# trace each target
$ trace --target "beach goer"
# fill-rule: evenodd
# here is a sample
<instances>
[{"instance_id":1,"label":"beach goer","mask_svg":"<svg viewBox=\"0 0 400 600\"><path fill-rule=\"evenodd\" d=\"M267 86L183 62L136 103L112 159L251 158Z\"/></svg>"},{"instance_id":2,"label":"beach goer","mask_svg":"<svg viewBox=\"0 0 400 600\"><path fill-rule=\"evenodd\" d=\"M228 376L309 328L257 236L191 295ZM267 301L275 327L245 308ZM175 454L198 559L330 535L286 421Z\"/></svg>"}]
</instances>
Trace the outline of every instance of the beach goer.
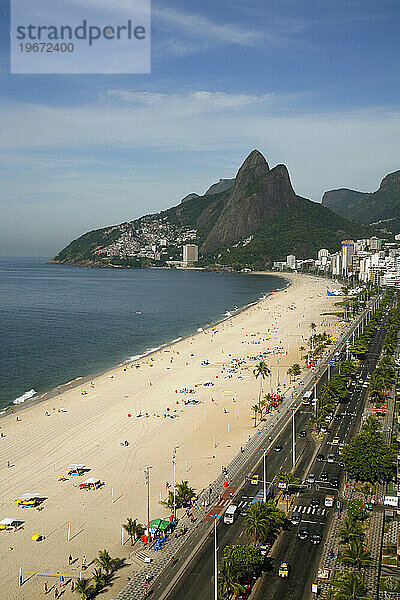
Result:
<instances>
[{"instance_id":1,"label":"beach goer","mask_svg":"<svg viewBox=\"0 0 400 600\"><path fill-rule=\"evenodd\" d=\"M7 468L10 468L11 464L10 466L10 461L7 461Z\"/></svg>"},{"instance_id":2,"label":"beach goer","mask_svg":"<svg viewBox=\"0 0 400 600\"><path fill-rule=\"evenodd\" d=\"M74 580L72 580L71 585L71 592L74 592L75 587Z\"/></svg>"},{"instance_id":3,"label":"beach goer","mask_svg":"<svg viewBox=\"0 0 400 600\"><path fill-rule=\"evenodd\" d=\"M68 558L69 565L71 565L73 560L73 558L71 554L70 554Z\"/></svg>"},{"instance_id":4,"label":"beach goer","mask_svg":"<svg viewBox=\"0 0 400 600\"><path fill-rule=\"evenodd\" d=\"M86 565L86 555L83 555L82 562L82 566L85 567Z\"/></svg>"},{"instance_id":5,"label":"beach goer","mask_svg":"<svg viewBox=\"0 0 400 600\"><path fill-rule=\"evenodd\" d=\"M46 581L44 584L44 594L47 594L48 592L48 584Z\"/></svg>"},{"instance_id":6,"label":"beach goer","mask_svg":"<svg viewBox=\"0 0 400 600\"><path fill-rule=\"evenodd\" d=\"M59 592L58 588L55 588L54 594L54 598L57 599L59 596Z\"/></svg>"},{"instance_id":7,"label":"beach goer","mask_svg":"<svg viewBox=\"0 0 400 600\"><path fill-rule=\"evenodd\" d=\"M64 586L64 579L63 575L60 575L60 579L59 577L60 582L60 586Z\"/></svg>"}]
</instances>

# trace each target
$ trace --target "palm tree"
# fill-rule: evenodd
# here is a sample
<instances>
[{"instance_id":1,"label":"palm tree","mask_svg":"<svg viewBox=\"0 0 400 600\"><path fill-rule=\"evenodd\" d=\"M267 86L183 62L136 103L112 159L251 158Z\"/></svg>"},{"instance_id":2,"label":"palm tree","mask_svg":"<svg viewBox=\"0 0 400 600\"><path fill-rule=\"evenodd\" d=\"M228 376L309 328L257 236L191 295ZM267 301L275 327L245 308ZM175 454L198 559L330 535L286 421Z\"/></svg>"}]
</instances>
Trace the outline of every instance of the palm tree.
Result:
<instances>
[{"instance_id":1,"label":"palm tree","mask_svg":"<svg viewBox=\"0 0 400 600\"><path fill-rule=\"evenodd\" d=\"M251 505L247 511L246 518L246 527L247 533L252 534L255 545L258 540L263 540L270 534L275 533L283 524L285 520L285 514L275 506L274 501L270 500L267 502L257 502Z\"/></svg>"},{"instance_id":2,"label":"palm tree","mask_svg":"<svg viewBox=\"0 0 400 600\"><path fill-rule=\"evenodd\" d=\"M143 529L143 525L139 524L136 519L134 520L131 518L127 518L127 523L123 525L124 530L127 532L130 537L131 541L131 545L133 545L134 537L135 539L138 535Z\"/></svg>"},{"instance_id":3,"label":"palm tree","mask_svg":"<svg viewBox=\"0 0 400 600\"><path fill-rule=\"evenodd\" d=\"M257 404L253 405L250 409L254 411L254 427L256 427L257 412L259 412L259 405Z\"/></svg>"},{"instance_id":4,"label":"palm tree","mask_svg":"<svg viewBox=\"0 0 400 600\"><path fill-rule=\"evenodd\" d=\"M310 352L313 357L313 345L314 337L313 332L315 332L316 328L317 327L315 323L311 323L309 329L310 327L311 332L310 343Z\"/></svg>"},{"instance_id":5,"label":"palm tree","mask_svg":"<svg viewBox=\"0 0 400 600\"><path fill-rule=\"evenodd\" d=\"M343 520L342 524L338 530L337 536L341 538L341 543L349 543L352 538L357 537L361 537L362 533L362 529L360 523L352 517L348 516Z\"/></svg>"},{"instance_id":6,"label":"palm tree","mask_svg":"<svg viewBox=\"0 0 400 600\"><path fill-rule=\"evenodd\" d=\"M301 373L301 368L299 364L298 363L294 363L291 368L292 369L292 373L294 377L299 376Z\"/></svg>"},{"instance_id":7,"label":"palm tree","mask_svg":"<svg viewBox=\"0 0 400 600\"><path fill-rule=\"evenodd\" d=\"M190 505L191 501L195 496L195 490L189 486L188 481L181 480L181 483L176 484L176 505L180 507Z\"/></svg>"},{"instance_id":8,"label":"palm tree","mask_svg":"<svg viewBox=\"0 0 400 600\"><path fill-rule=\"evenodd\" d=\"M244 593L245 589L238 581L238 576L237 569L232 562L233 561L223 560L220 567L219 571L218 580L218 593L219 597L223 598L232 594L236 598L240 593Z\"/></svg>"},{"instance_id":9,"label":"palm tree","mask_svg":"<svg viewBox=\"0 0 400 600\"><path fill-rule=\"evenodd\" d=\"M265 377L269 376L271 372L267 365L264 361L260 361L253 370L253 374L257 380L260 376L259 403L261 398L263 381Z\"/></svg>"},{"instance_id":10,"label":"palm tree","mask_svg":"<svg viewBox=\"0 0 400 600\"><path fill-rule=\"evenodd\" d=\"M263 509L263 502L257 502L249 506L246 516L246 532L253 535L254 544L256 544L258 540L261 540L266 538L269 532L269 522L266 515L265 511Z\"/></svg>"},{"instance_id":11,"label":"palm tree","mask_svg":"<svg viewBox=\"0 0 400 600\"><path fill-rule=\"evenodd\" d=\"M300 360L302 360L302 354L306 349L303 345L299 347L300 355Z\"/></svg>"},{"instance_id":12,"label":"palm tree","mask_svg":"<svg viewBox=\"0 0 400 600\"><path fill-rule=\"evenodd\" d=\"M287 369L287 374L289 374L290 378L290 384L292 380L293 371L292 367L289 367L288 371Z\"/></svg>"},{"instance_id":13,"label":"palm tree","mask_svg":"<svg viewBox=\"0 0 400 600\"><path fill-rule=\"evenodd\" d=\"M81 597L82 600L86 600L89 594L93 592L93 586L90 584L91 578L81 578L77 580L74 588L74 592L78 593L82 596Z\"/></svg>"},{"instance_id":14,"label":"palm tree","mask_svg":"<svg viewBox=\"0 0 400 600\"><path fill-rule=\"evenodd\" d=\"M363 543L360 538L356 537L352 537L349 541L349 545L345 556L343 556L341 560L344 564L348 564L355 567L359 572L362 567L371 565L370 554L366 549Z\"/></svg>"},{"instance_id":15,"label":"palm tree","mask_svg":"<svg viewBox=\"0 0 400 600\"><path fill-rule=\"evenodd\" d=\"M287 472L281 471L277 476L276 478L278 482L281 482L286 483L288 488L291 486L295 485L298 483L298 479L296 478L292 472Z\"/></svg>"},{"instance_id":16,"label":"palm tree","mask_svg":"<svg viewBox=\"0 0 400 600\"><path fill-rule=\"evenodd\" d=\"M101 568L95 568L93 574L93 580L95 583L96 591L98 591L106 585L107 579Z\"/></svg>"},{"instance_id":17,"label":"palm tree","mask_svg":"<svg viewBox=\"0 0 400 600\"><path fill-rule=\"evenodd\" d=\"M363 578L359 573L353 572L341 572L336 579L336 583L331 584L336 588L334 592L334 600L371 600L365 593Z\"/></svg>"},{"instance_id":18,"label":"palm tree","mask_svg":"<svg viewBox=\"0 0 400 600\"><path fill-rule=\"evenodd\" d=\"M111 557L107 550L104 549L103 551L99 551L99 555L95 562L104 570L108 577L109 573L115 569L119 559Z\"/></svg>"}]
</instances>

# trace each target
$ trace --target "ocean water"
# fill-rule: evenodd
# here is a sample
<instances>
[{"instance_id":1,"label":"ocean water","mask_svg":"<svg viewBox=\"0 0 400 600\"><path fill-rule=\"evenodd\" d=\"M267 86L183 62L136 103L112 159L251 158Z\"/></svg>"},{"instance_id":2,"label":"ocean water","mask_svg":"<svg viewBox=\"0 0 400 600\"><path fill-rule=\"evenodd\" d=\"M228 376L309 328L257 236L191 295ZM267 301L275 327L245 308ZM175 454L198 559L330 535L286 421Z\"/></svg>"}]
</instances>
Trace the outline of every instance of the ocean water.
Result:
<instances>
[{"instance_id":1,"label":"ocean water","mask_svg":"<svg viewBox=\"0 0 400 600\"><path fill-rule=\"evenodd\" d=\"M274 290L286 287L287 283L281 278L271 276L146 269L141 270L99 269L61 265L45 265L45 259L35 258L0 257L0 409L15 403L22 403L28 399L76 378L94 375L135 356L142 354L224 318Z\"/></svg>"}]
</instances>

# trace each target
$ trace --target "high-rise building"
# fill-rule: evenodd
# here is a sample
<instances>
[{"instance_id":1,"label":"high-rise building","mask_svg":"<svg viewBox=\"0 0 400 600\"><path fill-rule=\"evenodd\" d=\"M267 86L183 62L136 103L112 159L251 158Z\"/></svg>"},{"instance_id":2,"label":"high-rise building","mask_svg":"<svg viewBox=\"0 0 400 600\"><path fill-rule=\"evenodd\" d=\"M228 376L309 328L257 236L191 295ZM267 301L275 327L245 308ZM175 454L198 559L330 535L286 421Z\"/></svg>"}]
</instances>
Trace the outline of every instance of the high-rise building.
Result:
<instances>
[{"instance_id":1,"label":"high-rise building","mask_svg":"<svg viewBox=\"0 0 400 600\"><path fill-rule=\"evenodd\" d=\"M369 244L371 251L374 250L381 250L382 246L382 239L381 239L374 236L370 238L369 243Z\"/></svg>"},{"instance_id":2,"label":"high-rise building","mask_svg":"<svg viewBox=\"0 0 400 600\"><path fill-rule=\"evenodd\" d=\"M342 266L342 275L347 276L351 272L352 258L355 252L355 244L353 240L346 240L342 242L341 246Z\"/></svg>"},{"instance_id":3,"label":"high-rise building","mask_svg":"<svg viewBox=\"0 0 400 600\"><path fill-rule=\"evenodd\" d=\"M286 262L289 267L290 268L295 269L296 267L296 259L295 255L291 255L293 254L289 255L288 255L286 259Z\"/></svg>"},{"instance_id":4,"label":"high-rise building","mask_svg":"<svg viewBox=\"0 0 400 600\"><path fill-rule=\"evenodd\" d=\"M187 244L183 246L183 266L191 266L196 262L198 261L198 245Z\"/></svg>"}]
</instances>

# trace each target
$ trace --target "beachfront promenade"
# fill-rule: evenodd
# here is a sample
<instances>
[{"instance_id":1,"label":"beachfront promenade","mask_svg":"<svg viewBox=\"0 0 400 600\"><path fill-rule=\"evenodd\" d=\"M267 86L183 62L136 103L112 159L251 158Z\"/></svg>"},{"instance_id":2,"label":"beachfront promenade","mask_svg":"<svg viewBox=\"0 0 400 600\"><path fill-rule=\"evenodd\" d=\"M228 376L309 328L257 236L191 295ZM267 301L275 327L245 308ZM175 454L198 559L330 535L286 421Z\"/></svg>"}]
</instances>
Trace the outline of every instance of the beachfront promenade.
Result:
<instances>
[{"instance_id":1,"label":"beachfront promenade","mask_svg":"<svg viewBox=\"0 0 400 600\"><path fill-rule=\"evenodd\" d=\"M174 538L172 534L162 553L153 551L149 548L144 554L153 562L143 565L142 569L137 571L124 590L117 595L116 600L142 600L144 591L147 585L146 576L150 582L149 586L153 592L155 600L162 600L167 597L200 547L210 535L214 527L212 515L222 516L229 501L235 502L235 496L239 496L248 473L253 471L262 459L262 449L267 448L272 449L276 441L291 421L291 409L294 408L296 413L301 410L301 398L305 391L313 388L315 383L326 377L330 362L336 352L345 352L347 341L352 339L352 335L367 313L367 309L340 337L336 344L324 353L315 370L307 373L291 392L286 394L279 410L266 422L261 423L256 432L228 466L226 475L222 474L206 489L200 494L195 510L190 511L197 516L194 525L186 514L180 521L179 526L188 529L184 537ZM171 556L180 559L171 572ZM375 301L371 301L370 307L374 307ZM316 453L310 450L312 457ZM301 457L297 456L296 464ZM223 487L228 482L228 488Z\"/></svg>"},{"instance_id":2,"label":"beachfront promenade","mask_svg":"<svg viewBox=\"0 0 400 600\"><path fill-rule=\"evenodd\" d=\"M230 319L181 341L131 365L122 365L89 382L19 412L20 420L9 414L1 420L1 426L5 436L0 447L0 478L1 517L20 516L24 521L23 530L1 534L0 547L3 567L0 577L0 598L20 600L43 593L43 578L33 577L19 589L17 579L19 565L26 571L79 574L83 554L87 557L89 576L98 551L106 548L111 554L125 559L128 566L118 571L112 587L101 593L106 600L117 597L138 567L130 565L131 548L129 541L121 545L121 525L129 517L147 523L146 493L144 468L151 465L150 518L167 517L169 512L158 503L167 495L166 484L172 477L171 452L177 444L177 480L188 479L191 486L204 491L200 498L196 523L185 523L182 510L177 514L189 530L196 528L195 537L202 534L202 517L214 504L222 486L221 465L229 465L228 476L233 487L240 484L250 456L264 441L264 427L279 426L289 414L285 412L294 390L286 372L291 363L300 362L299 346L307 346L311 322L316 322L318 331L328 331L336 338L341 330L335 317L327 316L338 299L326 296L326 282L318 277L291 275L292 285L286 290L272 295ZM287 394L277 422L275 413L258 433L253 427L251 406L258 400L259 384L252 372L259 356L264 350L272 375L264 381L264 393L276 388L278 380ZM90 470L85 477L98 477L106 485L95 491L81 491L78 486L78 478L68 477L62 482L59 477L70 463L84 463ZM151 553L154 560L148 567L156 572L188 537L188 533L181 538L172 538L163 551ZM13 500L24 492L40 492L45 498L42 511L18 508ZM188 395L178 392L185 388L192 390L197 403L185 404ZM33 534L43 532L44 540L38 543L31 540ZM143 585L138 575L128 585ZM68 554L74 557L74 564L68 569ZM67 589L63 597L76 597ZM209 482L213 480L212 494L209 498ZM209 502L208 508L202 505L204 498ZM241 365L232 368L235 358ZM313 377L306 369L302 376ZM69 523L72 532L68 541Z\"/></svg>"}]
</instances>

